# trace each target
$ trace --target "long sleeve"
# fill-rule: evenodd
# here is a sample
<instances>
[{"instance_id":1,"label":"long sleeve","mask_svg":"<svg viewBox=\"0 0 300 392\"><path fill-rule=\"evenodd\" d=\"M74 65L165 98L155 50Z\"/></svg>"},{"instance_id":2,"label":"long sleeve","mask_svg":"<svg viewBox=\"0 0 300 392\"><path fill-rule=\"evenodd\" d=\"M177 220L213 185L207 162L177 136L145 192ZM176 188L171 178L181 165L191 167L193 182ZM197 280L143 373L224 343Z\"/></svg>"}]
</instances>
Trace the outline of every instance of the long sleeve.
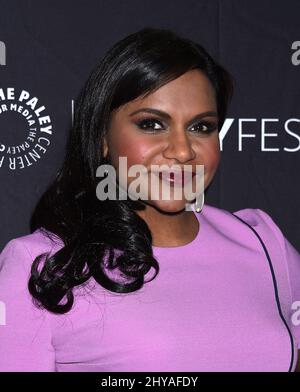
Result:
<instances>
[{"instance_id":1,"label":"long sleeve","mask_svg":"<svg viewBox=\"0 0 300 392\"><path fill-rule=\"evenodd\" d=\"M294 333L298 343L298 348L300 351L300 255L296 249L291 245L287 239L285 239L285 251L287 263L289 271L290 284L291 288L292 300L293 298L292 305L292 322Z\"/></svg>"},{"instance_id":2,"label":"long sleeve","mask_svg":"<svg viewBox=\"0 0 300 392\"><path fill-rule=\"evenodd\" d=\"M20 239L12 239L5 247L0 255L0 293L1 315L0 336L0 371L32 371L36 372L43 371L55 371L55 352L51 342L51 330L48 318L47 311L39 309L33 304L31 296L27 288L28 279L30 274L30 268L33 260L27 248Z\"/></svg>"},{"instance_id":3,"label":"long sleeve","mask_svg":"<svg viewBox=\"0 0 300 392\"><path fill-rule=\"evenodd\" d=\"M299 253L283 234L281 230L271 217L263 210L258 209L256 210L263 219L270 227L277 238L283 253L288 275L291 297L292 297L291 310L291 325L293 330L293 334L297 342L298 349L300 349L300 255Z\"/></svg>"}]
</instances>

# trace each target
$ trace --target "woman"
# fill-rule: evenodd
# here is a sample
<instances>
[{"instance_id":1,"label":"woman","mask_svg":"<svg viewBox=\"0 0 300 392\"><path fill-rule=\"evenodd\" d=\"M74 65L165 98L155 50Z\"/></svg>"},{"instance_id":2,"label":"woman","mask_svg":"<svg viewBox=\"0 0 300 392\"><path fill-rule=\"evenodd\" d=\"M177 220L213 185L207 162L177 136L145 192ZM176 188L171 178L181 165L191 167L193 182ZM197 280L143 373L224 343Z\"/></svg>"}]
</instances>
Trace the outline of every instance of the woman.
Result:
<instances>
[{"instance_id":1,"label":"woman","mask_svg":"<svg viewBox=\"0 0 300 392\"><path fill-rule=\"evenodd\" d=\"M98 166L109 163L117 170L120 157L127 157L128 168L138 163L149 170L152 165L191 166L194 172L197 165L204 165L204 189L208 188L218 167L220 156L218 133L225 119L227 106L233 90L231 76L200 45L183 38L168 30L146 28L123 39L112 47L92 73L77 100L74 121L63 167L40 201L33 216L31 234L10 241L1 253L0 298L6 306L7 325L1 327L0 344L3 354L0 359L0 370L19 371L295 371L300 340L295 303L300 297L300 256L287 240L268 214L259 209L244 209L234 213L204 204L204 193L198 193L190 210L186 209L188 199L174 199L175 183L171 184L172 194L168 201L149 197L137 199L99 200L96 191L99 180L96 175ZM128 175L126 179L129 188L134 180ZM160 184L172 179L159 177Z\"/></svg>"}]
</instances>

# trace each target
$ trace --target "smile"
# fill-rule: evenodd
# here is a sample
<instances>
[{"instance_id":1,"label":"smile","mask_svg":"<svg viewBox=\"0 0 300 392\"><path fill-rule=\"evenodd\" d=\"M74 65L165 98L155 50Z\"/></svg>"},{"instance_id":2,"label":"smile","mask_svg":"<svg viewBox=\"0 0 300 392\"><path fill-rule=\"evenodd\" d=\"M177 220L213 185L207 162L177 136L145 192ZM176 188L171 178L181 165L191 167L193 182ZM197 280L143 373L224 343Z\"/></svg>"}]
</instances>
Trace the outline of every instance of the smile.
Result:
<instances>
[{"instance_id":1,"label":"smile","mask_svg":"<svg viewBox=\"0 0 300 392\"><path fill-rule=\"evenodd\" d=\"M161 172L154 172L152 173L159 177L159 179L166 182L172 186L176 185L177 186L184 185L190 182L196 174L197 173L191 172L188 173L183 171L175 172L159 171Z\"/></svg>"}]
</instances>

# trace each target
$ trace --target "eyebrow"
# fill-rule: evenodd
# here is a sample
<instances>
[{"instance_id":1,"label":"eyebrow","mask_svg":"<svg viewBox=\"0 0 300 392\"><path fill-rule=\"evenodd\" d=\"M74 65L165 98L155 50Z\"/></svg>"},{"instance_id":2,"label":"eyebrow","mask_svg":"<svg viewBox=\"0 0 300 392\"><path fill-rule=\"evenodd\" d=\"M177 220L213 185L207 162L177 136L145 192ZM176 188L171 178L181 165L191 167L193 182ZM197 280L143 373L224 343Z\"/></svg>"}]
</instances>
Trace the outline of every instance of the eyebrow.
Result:
<instances>
[{"instance_id":1,"label":"eyebrow","mask_svg":"<svg viewBox=\"0 0 300 392\"><path fill-rule=\"evenodd\" d=\"M155 114L161 116L161 117L166 119L170 121L171 117L167 112L160 110L152 108L150 108L144 107L146 108L141 108L129 114L129 116L132 116L140 112L143 112ZM208 111L200 113L193 117L193 119L189 121L189 123L193 122L196 120L202 119L204 117L217 117L218 119L218 115L217 112L211 111Z\"/></svg>"}]
</instances>

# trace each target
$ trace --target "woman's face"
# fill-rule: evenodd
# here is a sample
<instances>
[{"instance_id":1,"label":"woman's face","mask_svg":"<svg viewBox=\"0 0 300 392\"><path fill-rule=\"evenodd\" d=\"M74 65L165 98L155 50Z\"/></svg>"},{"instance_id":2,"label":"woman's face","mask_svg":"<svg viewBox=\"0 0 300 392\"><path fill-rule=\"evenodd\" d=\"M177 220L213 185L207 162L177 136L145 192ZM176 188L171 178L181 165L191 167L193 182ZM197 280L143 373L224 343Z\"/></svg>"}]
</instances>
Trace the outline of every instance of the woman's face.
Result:
<instances>
[{"instance_id":1,"label":"woman's face","mask_svg":"<svg viewBox=\"0 0 300 392\"><path fill-rule=\"evenodd\" d=\"M214 88L208 78L200 70L191 70L174 80L166 84L146 97L133 100L112 112L110 127L104 142L104 155L109 154L110 160L117 172L118 179L119 157L127 157L127 171L132 165L143 164L150 174L152 165L166 165L170 168L174 165L183 169L187 165L192 165L192 171L196 171L196 165L204 165L204 189L210 184L217 169L220 159L217 108ZM186 200L182 189L182 198L174 197L174 186L170 187L170 200L164 200L160 191L158 200L153 199L151 195L151 175L146 175L143 179L143 184L148 186L148 196L144 202L164 212L177 212L185 208L186 202L190 204L191 200ZM127 177L128 187L137 177ZM192 177L193 192L197 191L195 185L196 177Z\"/></svg>"}]
</instances>

